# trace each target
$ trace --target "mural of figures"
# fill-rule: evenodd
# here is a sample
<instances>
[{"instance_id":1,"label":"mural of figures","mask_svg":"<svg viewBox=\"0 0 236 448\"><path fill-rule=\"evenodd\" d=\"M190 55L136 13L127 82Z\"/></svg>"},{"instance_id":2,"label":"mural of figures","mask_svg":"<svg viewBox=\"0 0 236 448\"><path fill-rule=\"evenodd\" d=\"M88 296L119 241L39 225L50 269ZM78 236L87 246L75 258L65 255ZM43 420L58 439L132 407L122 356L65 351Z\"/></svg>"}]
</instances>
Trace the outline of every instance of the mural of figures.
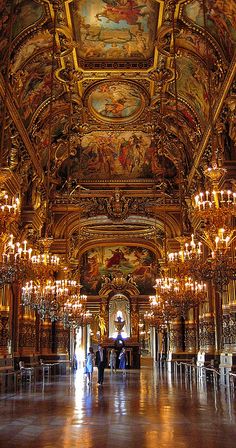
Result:
<instances>
[{"instance_id":1,"label":"mural of figures","mask_svg":"<svg viewBox=\"0 0 236 448\"><path fill-rule=\"evenodd\" d=\"M91 111L96 117L109 120L116 119L125 119L136 118L138 114L142 112L145 102L141 91L134 85L122 82L103 82L96 86L94 90L90 94L88 102Z\"/></svg>"},{"instance_id":2,"label":"mural of figures","mask_svg":"<svg viewBox=\"0 0 236 448\"><path fill-rule=\"evenodd\" d=\"M178 62L178 70L180 74L180 78L178 80L178 92L184 97L192 104L194 105L200 119L204 122L208 116L209 108L208 100L207 83L207 71L195 61L187 57L180 57L177 62Z\"/></svg>"},{"instance_id":3,"label":"mural of figures","mask_svg":"<svg viewBox=\"0 0 236 448\"><path fill-rule=\"evenodd\" d=\"M226 55L231 56L233 55L234 50L236 42L236 16L235 12L236 8L236 4L235 0L230 0L226 1L222 0L207 0L207 26L209 30L222 47ZM184 7L184 9L186 16L199 26L204 27L204 22L203 13L201 3L199 0L195 0Z\"/></svg>"},{"instance_id":4,"label":"mural of figures","mask_svg":"<svg viewBox=\"0 0 236 448\"><path fill-rule=\"evenodd\" d=\"M148 249L140 247L118 246L112 247L103 247L90 250L83 255L82 268L82 276L81 281L87 294L98 294L102 284L104 277L112 279L117 273L122 274L126 277L132 275L133 280L142 294L149 294L153 292L153 286L155 282L155 278L156 274L155 269L155 255Z\"/></svg>"},{"instance_id":5,"label":"mural of figures","mask_svg":"<svg viewBox=\"0 0 236 448\"><path fill-rule=\"evenodd\" d=\"M13 36L15 37L22 31L26 28L29 27L39 20L44 16L45 11L44 6L37 1L31 1L28 5L25 1L25 0L21 0L17 2L17 19L14 26L13 31Z\"/></svg>"},{"instance_id":6,"label":"mural of figures","mask_svg":"<svg viewBox=\"0 0 236 448\"><path fill-rule=\"evenodd\" d=\"M29 27L44 17L45 10L43 5L36 1L32 1L28 4L23 0L19 0L15 4L15 9L13 12L13 39L21 32L27 27ZM0 1L0 51L3 51L6 46L7 48L9 37L11 24L10 15L12 0L8 0L4 1Z\"/></svg>"},{"instance_id":7,"label":"mural of figures","mask_svg":"<svg viewBox=\"0 0 236 448\"><path fill-rule=\"evenodd\" d=\"M143 132L132 132L134 131L106 133L96 131L86 135L82 139L82 148L78 148L77 154L69 160L64 162L59 174L63 178L63 173L67 168L67 161L69 164L69 174L71 178L104 179L112 178L116 179L123 178L153 178L162 179L163 171L166 178L171 179L176 176L176 169L173 163L170 159L160 157L156 146L151 139L150 135Z\"/></svg>"},{"instance_id":8,"label":"mural of figures","mask_svg":"<svg viewBox=\"0 0 236 448\"><path fill-rule=\"evenodd\" d=\"M81 0L78 2L72 2L70 7L76 10L74 17L71 10L71 15L77 40L79 44L78 53L79 57L90 59L116 59L135 58L146 59L152 56L154 51L154 44L156 31L155 26L156 26L159 9L157 2L150 0L98 0L94 1L88 0Z\"/></svg>"},{"instance_id":9,"label":"mural of figures","mask_svg":"<svg viewBox=\"0 0 236 448\"><path fill-rule=\"evenodd\" d=\"M21 47L21 52L17 53L11 67L11 71L12 73L16 73L17 71L25 62L28 59L33 56L33 54L40 50L47 49L51 47L52 45L52 37L48 30L45 30L34 35L28 40L26 44Z\"/></svg>"},{"instance_id":10,"label":"mural of figures","mask_svg":"<svg viewBox=\"0 0 236 448\"><path fill-rule=\"evenodd\" d=\"M51 82L51 55L47 52L45 52L40 54L25 66L24 70L18 70L15 75L12 83L18 94L18 99L24 121L27 125L39 105L50 96ZM58 94L64 88L61 86L57 85Z\"/></svg>"}]
</instances>

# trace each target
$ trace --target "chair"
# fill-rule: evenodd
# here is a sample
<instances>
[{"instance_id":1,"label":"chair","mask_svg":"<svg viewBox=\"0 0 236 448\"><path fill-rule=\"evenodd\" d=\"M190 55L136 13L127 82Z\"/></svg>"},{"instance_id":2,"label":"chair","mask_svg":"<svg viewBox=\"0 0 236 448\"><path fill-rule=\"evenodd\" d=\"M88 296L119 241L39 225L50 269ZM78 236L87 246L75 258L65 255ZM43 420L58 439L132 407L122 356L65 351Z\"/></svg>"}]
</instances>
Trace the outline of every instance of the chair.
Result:
<instances>
[{"instance_id":1,"label":"chair","mask_svg":"<svg viewBox=\"0 0 236 448\"><path fill-rule=\"evenodd\" d=\"M23 360L19 362L20 374L20 379L23 383L23 381L27 381L31 382L34 377L34 369L30 367L26 367L25 368Z\"/></svg>"},{"instance_id":2,"label":"chair","mask_svg":"<svg viewBox=\"0 0 236 448\"><path fill-rule=\"evenodd\" d=\"M50 364L44 364L42 359L40 359L40 366L42 369L43 378L51 376L50 375L51 371L50 372L51 366Z\"/></svg>"}]
</instances>

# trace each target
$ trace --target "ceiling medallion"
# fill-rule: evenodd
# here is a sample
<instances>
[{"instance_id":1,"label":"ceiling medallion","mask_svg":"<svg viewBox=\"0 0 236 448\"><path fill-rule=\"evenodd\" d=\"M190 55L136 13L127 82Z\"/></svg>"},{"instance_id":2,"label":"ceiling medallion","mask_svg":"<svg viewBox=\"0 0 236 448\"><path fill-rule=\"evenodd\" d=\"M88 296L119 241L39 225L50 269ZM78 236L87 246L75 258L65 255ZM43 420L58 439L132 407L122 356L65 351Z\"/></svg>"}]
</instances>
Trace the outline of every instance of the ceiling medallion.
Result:
<instances>
[{"instance_id":1,"label":"ceiling medallion","mask_svg":"<svg viewBox=\"0 0 236 448\"><path fill-rule=\"evenodd\" d=\"M133 82L129 81L111 80L113 81L103 81L93 84L85 94L85 102L91 114L96 118L103 121L116 123L123 122L132 121L138 118L144 110L144 108L148 101L148 96L145 90L139 85Z\"/></svg>"}]
</instances>

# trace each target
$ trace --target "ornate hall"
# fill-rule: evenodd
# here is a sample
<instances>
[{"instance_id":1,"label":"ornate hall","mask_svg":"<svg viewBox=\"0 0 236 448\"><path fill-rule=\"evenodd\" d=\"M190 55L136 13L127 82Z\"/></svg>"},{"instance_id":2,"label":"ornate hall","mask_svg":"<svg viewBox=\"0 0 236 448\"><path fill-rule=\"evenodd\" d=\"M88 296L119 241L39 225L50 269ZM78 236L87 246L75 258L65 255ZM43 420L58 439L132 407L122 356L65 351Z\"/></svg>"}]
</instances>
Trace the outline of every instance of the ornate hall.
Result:
<instances>
[{"instance_id":1,"label":"ornate hall","mask_svg":"<svg viewBox=\"0 0 236 448\"><path fill-rule=\"evenodd\" d=\"M236 0L0 0L0 393L0 446L7 448L119 448L123 447L234 448L236 432L236 225Z\"/></svg>"}]
</instances>

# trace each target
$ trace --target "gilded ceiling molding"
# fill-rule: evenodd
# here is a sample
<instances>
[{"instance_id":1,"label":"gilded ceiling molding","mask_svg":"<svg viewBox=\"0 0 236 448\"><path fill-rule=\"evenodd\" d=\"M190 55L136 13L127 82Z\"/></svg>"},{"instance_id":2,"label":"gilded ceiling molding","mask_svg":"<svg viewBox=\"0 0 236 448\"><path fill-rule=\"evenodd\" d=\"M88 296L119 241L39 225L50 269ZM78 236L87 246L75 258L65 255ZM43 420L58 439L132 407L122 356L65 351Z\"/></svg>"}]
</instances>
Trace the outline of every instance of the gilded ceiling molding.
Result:
<instances>
[{"instance_id":1,"label":"gilded ceiling molding","mask_svg":"<svg viewBox=\"0 0 236 448\"><path fill-rule=\"evenodd\" d=\"M231 86L234 81L236 74L236 53L233 58L229 68L225 79L223 83L218 96L218 100L216 100L215 106L213 112L213 125L218 118L220 114L225 100L227 96ZM212 124L209 123L205 131L201 142L199 146L198 153L195 157L193 165L188 177L188 187L190 190L197 169L200 163L201 159L208 144L212 129Z\"/></svg>"},{"instance_id":2,"label":"gilded ceiling molding","mask_svg":"<svg viewBox=\"0 0 236 448\"><path fill-rule=\"evenodd\" d=\"M80 215L75 213L69 215L69 220L65 215L61 215L60 217L55 223L52 233L56 239L65 239L67 233L70 238L74 233L78 234L83 229L84 234L86 234L85 229L87 229L91 234L90 229L94 229L94 234L99 225L99 231L103 233L103 238L108 236L111 238L116 237L116 232L112 237L109 232L110 226L117 226L121 225L134 227L134 233L133 231L134 238L138 236L135 233L135 226L141 225L147 228L155 228L159 231L163 231L164 227L164 219L166 219L166 229L168 237L172 238L181 233L180 228L180 223L177 222L176 216L169 213L167 215L163 209L161 213L157 213L155 217L151 217L136 215L132 215L124 222L122 221L118 223L108 219L107 216L97 216L87 219L80 219ZM126 232L126 237L132 238L132 228L127 232L124 226L124 233ZM119 237L122 237L121 233Z\"/></svg>"},{"instance_id":3,"label":"gilded ceiling molding","mask_svg":"<svg viewBox=\"0 0 236 448\"><path fill-rule=\"evenodd\" d=\"M36 152L31 142L27 131L23 123L20 115L12 99L12 95L8 89L6 89L5 81L0 73L0 94L3 99L6 91L7 93L6 98L6 102L9 113L18 131L27 150L29 155L37 174L42 181L45 188L45 182L43 173L42 168L36 155Z\"/></svg>"}]
</instances>

